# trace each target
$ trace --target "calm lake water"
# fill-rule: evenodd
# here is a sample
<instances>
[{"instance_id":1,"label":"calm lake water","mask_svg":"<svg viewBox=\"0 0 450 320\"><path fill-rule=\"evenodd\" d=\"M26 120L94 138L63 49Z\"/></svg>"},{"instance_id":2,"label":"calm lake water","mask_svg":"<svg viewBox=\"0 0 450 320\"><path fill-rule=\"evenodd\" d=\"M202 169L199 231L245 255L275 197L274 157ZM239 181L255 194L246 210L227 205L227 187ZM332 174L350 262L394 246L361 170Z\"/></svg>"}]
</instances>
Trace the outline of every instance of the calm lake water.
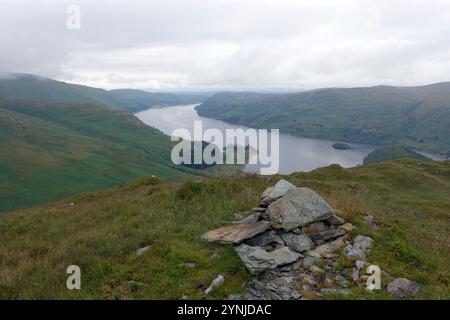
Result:
<instances>
[{"instance_id":1,"label":"calm lake water","mask_svg":"<svg viewBox=\"0 0 450 320\"><path fill-rule=\"evenodd\" d=\"M377 146L364 144L351 143L347 143L355 149L351 150L336 150L331 146L338 141L310 139L296 137L284 134L280 134L280 166L279 173L284 174L289 174L295 172L308 172L320 167L327 166L333 164L338 164L346 168L353 167L362 164L365 156L377 148ZM183 128L188 129L193 136L194 121L202 120L203 126L203 130L216 128L223 132L227 129L245 128L209 118L200 117L195 110L195 105L180 105L171 107L153 108L135 114L139 119L148 125L156 128L169 135L176 129ZM259 165L247 165L244 171L251 172L259 172Z\"/></svg>"}]
</instances>

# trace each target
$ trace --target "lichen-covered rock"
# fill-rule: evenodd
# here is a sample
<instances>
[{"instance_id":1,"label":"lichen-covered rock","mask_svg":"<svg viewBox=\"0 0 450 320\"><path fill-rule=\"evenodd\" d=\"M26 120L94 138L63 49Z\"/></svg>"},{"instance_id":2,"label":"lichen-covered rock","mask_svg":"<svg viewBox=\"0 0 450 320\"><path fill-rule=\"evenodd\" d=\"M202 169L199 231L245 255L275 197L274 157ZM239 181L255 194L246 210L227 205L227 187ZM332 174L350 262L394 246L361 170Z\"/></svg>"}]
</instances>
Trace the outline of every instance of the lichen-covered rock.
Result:
<instances>
[{"instance_id":1,"label":"lichen-covered rock","mask_svg":"<svg viewBox=\"0 0 450 320\"><path fill-rule=\"evenodd\" d=\"M389 283L387 287L387 291L393 296L397 298L404 298L416 295L421 289L421 285L408 279L404 278L398 278L393 281Z\"/></svg>"},{"instance_id":2,"label":"lichen-covered rock","mask_svg":"<svg viewBox=\"0 0 450 320\"><path fill-rule=\"evenodd\" d=\"M328 241L333 239L338 238L346 234L346 231L342 229L330 229L330 230L322 232L311 234L309 236L312 240L316 242L323 241Z\"/></svg>"},{"instance_id":3,"label":"lichen-covered rock","mask_svg":"<svg viewBox=\"0 0 450 320\"><path fill-rule=\"evenodd\" d=\"M210 286L206 289L204 293L208 295L209 294L216 288L222 285L224 281L224 277L222 275L218 275L212 282Z\"/></svg>"},{"instance_id":4,"label":"lichen-covered rock","mask_svg":"<svg viewBox=\"0 0 450 320\"><path fill-rule=\"evenodd\" d=\"M292 250L301 253L306 251L310 251L313 246L313 242L312 241L308 236L304 235L300 235L293 233L283 233L282 232L281 237L286 245Z\"/></svg>"},{"instance_id":5,"label":"lichen-covered rock","mask_svg":"<svg viewBox=\"0 0 450 320\"><path fill-rule=\"evenodd\" d=\"M325 223L321 222L318 222L310 224L307 226L302 228L302 232L309 234L318 233L323 232L329 230L329 228Z\"/></svg>"},{"instance_id":6,"label":"lichen-covered rock","mask_svg":"<svg viewBox=\"0 0 450 320\"><path fill-rule=\"evenodd\" d=\"M254 246L264 247L271 244L277 244L284 245L284 241L282 240L281 236L279 236L276 230L270 230L268 231L250 239L245 242L247 245Z\"/></svg>"},{"instance_id":7,"label":"lichen-covered rock","mask_svg":"<svg viewBox=\"0 0 450 320\"><path fill-rule=\"evenodd\" d=\"M345 252L348 258L366 259L368 251L370 250L373 245L374 240L369 237L359 235L355 237L353 245L350 245L345 248Z\"/></svg>"},{"instance_id":8,"label":"lichen-covered rock","mask_svg":"<svg viewBox=\"0 0 450 320\"><path fill-rule=\"evenodd\" d=\"M333 241L317 247L313 250L319 255L324 256L332 254L340 250L344 249L345 245L346 247L346 242L344 236Z\"/></svg>"},{"instance_id":9,"label":"lichen-covered rock","mask_svg":"<svg viewBox=\"0 0 450 320\"><path fill-rule=\"evenodd\" d=\"M297 187L289 182L285 180L280 180L274 187L270 187L266 189L263 193L261 197L262 201L262 204L267 205L271 204L273 202L282 197L290 190L298 189L297 188Z\"/></svg>"},{"instance_id":10,"label":"lichen-covered rock","mask_svg":"<svg viewBox=\"0 0 450 320\"><path fill-rule=\"evenodd\" d=\"M271 204L268 209L268 213L271 221L274 228L279 229L283 229L289 231L301 227L306 226L311 223L324 220L332 216L333 214L333 210L325 200L312 190L307 188L297 188L299 189L290 190L281 198Z\"/></svg>"},{"instance_id":11,"label":"lichen-covered rock","mask_svg":"<svg viewBox=\"0 0 450 320\"><path fill-rule=\"evenodd\" d=\"M254 275L260 272L264 271L273 270L280 266L296 262L300 258L299 254L292 251L287 247L283 247L274 251L268 252L262 248L249 246L245 244L241 244L240 246L236 247L235 246L235 250L247 268L250 273Z\"/></svg>"},{"instance_id":12,"label":"lichen-covered rock","mask_svg":"<svg viewBox=\"0 0 450 320\"><path fill-rule=\"evenodd\" d=\"M331 224L331 225L338 226L345 224L347 222L344 219L335 214L333 214L329 219L328 217L327 222ZM336 210L335 211L336 213Z\"/></svg>"},{"instance_id":13,"label":"lichen-covered rock","mask_svg":"<svg viewBox=\"0 0 450 320\"><path fill-rule=\"evenodd\" d=\"M353 224L349 223L345 223L345 224L340 226L339 228L345 230L347 232L351 232L354 228Z\"/></svg>"}]
</instances>

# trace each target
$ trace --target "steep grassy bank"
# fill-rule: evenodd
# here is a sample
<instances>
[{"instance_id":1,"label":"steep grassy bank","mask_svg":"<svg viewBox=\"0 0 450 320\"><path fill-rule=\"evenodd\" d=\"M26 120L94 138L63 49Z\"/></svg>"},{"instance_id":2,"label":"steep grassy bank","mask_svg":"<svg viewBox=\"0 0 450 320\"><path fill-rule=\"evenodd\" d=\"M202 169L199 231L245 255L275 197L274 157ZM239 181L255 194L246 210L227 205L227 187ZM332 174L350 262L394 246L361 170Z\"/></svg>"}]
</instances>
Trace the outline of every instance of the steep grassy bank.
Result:
<instances>
[{"instance_id":1,"label":"steep grassy bank","mask_svg":"<svg viewBox=\"0 0 450 320\"><path fill-rule=\"evenodd\" d=\"M234 212L249 210L259 202L259 196L266 187L277 181L279 177L265 178L254 176L232 178L181 182L165 182L152 178L146 178L132 182L127 185L93 193L84 194L46 206L7 214L0 217L0 298L52 298L79 299L83 298L120 299L178 299L184 294L196 299L204 298L201 285L208 285L214 276L221 274L225 276L225 285L209 298L223 298L242 289L242 284L249 276L231 248L202 243L198 237L206 231L221 225L222 221L234 219ZM309 187L320 193L335 207L344 211L346 218L358 226L358 231L375 238L375 245L369 261L379 265L393 276L407 277L425 285L418 298L449 299L450 225L450 162L420 162L409 159L349 169L333 166L308 173L297 173L285 178L297 185ZM82 290L70 291L65 288L67 265L78 264L82 271ZM375 230L362 223L363 214L371 213L380 225L381 229ZM367 295L354 288L353 298L389 298L384 292ZM135 254L135 249L150 245L150 250L139 256ZM195 268L187 268L184 263L195 262Z\"/></svg>"},{"instance_id":2,"label":"steep grassy bank","mask_svg":"<svg viewBox=\"0 0 450 320\"><path fill-rule=\"evenodd\" d=\"M170 139L159 131L145 125L130 114L100 106L87 104L53 103L5 99L0 99L0 212L57 199L81 192L94 191L129 181L147 175L155 175L164 179L176 179L201 173L183 166L176 166L171 162L170 155L173 144Z\"/></svg>"}]
</instances>

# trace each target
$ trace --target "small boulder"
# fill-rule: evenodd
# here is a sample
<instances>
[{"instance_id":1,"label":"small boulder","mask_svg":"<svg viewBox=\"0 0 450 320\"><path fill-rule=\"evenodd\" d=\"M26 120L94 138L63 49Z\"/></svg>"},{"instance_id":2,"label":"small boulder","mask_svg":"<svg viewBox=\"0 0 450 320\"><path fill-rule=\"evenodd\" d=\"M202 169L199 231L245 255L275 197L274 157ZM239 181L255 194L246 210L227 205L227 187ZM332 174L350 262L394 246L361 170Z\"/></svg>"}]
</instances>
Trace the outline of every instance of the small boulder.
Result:
<instances>
[{"instance_id":1,"label":"small boulder","mask_svg":"<svg viewBox=\"0 0 450 320\"><path fill-rule=\"evenodd\" d=\"M249 271L253 276L260 272L269 270L273 270L280 266L281 266L296 262L300 258L299 254L292 251L287 247L283 247L270 252L268 252L262 248L249 246L245 244L242 244L234 249Z\"/></svg>"},{"instance_id":2,"label":"small boulder","mask_svg":"<svg viewBox=\"0 0 450 320\"><path fill-rule=\"evenodd\" d=\"M398 278L393 281L389 283L387 287L387 291L393 296L397 298L404 298L416 295L421 289L421 285L415 282L409 280L405 278Z\"/></svg>"},{"instance_id":3,"label":"small boulder","mask_svg":"<svg viewBox=\"0 0 450 320\"><path fill-rule=\"evenodd\" d=\"M316 242L323 241L328 241L333 239L338 238L346 234L346 231L342 229L330 229L330 230L318 233L310 234L309 236L312 240Z\"/></svg>"},{"instance_id":4,"label":"small boulder","mask_svg":"<svg viewBox=\"0 0 450 320\"><path fill-rule=\"evenodd\" d=\"M255 279L251 281L246 284L246 291L244 296L244 300L283 300L283 298L276 293L271 290L268 289L265 284Z\"/></svg>"},{"instance_id":5,"label":"small boulder","mask_svg":"<svg viewBox=\"0 0 450 320\"><path fill-rule=\"evenodd\" d=\"M290 190L297 189L297 187L289 182L283 179L281 179L274 187L270 187L266 189L263 193L261 197L262 201L262 204L267 205L268 205L282 197Z\"/></svg>"},{"instance_id":6,"label":"small boulder","mask_svg":"<svg viewBox=\"0 0 450 320\"><path fill-rule=\"evenodd\" d=\"M345 253L348 258L353 258L364 259L368 256L366 256L366 252L360 248L356 247L352 245L348 245L345 249Z\"/></svg>"},{"instance_id":7,"label":"small boulder","mask_svg":"<svg viewBox=\"0 0 450 320\"><path fill-rule=\"evenodd\" d=\"M345 230L347 232L351 232L354 228L353 224L349 223L346 223L342 225L338 228Z\"/></svg>"},{"instance_id":8,"label":"small boulder","mask_svg":"<svg viewBox=\"0 0 450 320\"><path fill-rule=\"evenodd\" d=\"M317 247L314 251L318 254L322 256L326 256L334 253L341 250L345 247L346 244L345 237L341 237L333 241Z\"/></svg>"},{"instance_id":9,"label":"small boulder","mask_svg":"<svg viewBox=\"0 0 450 320\"><path fill-rule=\"evenodd\" d=\"M231 222L234 224L245 224L254 223L258 222L261 215L261 213L257 213L250 215L238 221Z\"/></svg>"},{"instance_id":10,"label":"small boulder","mask_svg":"<svg viewBox=\"0 0 450 320\"><path fill-rule=\"evenodd\" d=\"M271 230L250 239L245 242L247 245L254 246L264 247L271 244L277 244L284 245L284 243L282 239L275 230Z\"/></svg>"},{"instance_id":11,"label":"small boulder","mask_svg":"<svg viewBox=\"0 0 450 320\"><path fill-rule=\"evenodd\" d=\"M281 198L270 205L268 209L269 216L273 227L277 229L282 229L289 231L301 227L306 226L311 223L328 219L333 213L332 209L325 200L312 190L307 188L297 188L299 189L290 190Z\"/></svg>"},{"instance_id":12,"label":"small boulder","mask_svg":"<svg viewBox=\"0 0 450 320\"><path fill-rule=\"evenodd\" d=\"M345 248L345 252L348 258L366 259L367 255L366 255L373 245L374 240L369 237L359 235L355 237L353 245L350 245Z\"/></svg>"},{"instance_id":13,"label":"small boulder","mask_svg":"<svg viewBox=\"0 0 450 320\"><path fill-rule=\"evenodd\" d=\"M359 235L355 237L354 242L354 246L357 247L361 248L364 250L369 250L373 245L374 240L371 238L366 236L360 235Z\"/></svg>"},{"instance_id":14,"label":"small boulder","mask_svg":"<svg viewBox=\"0 0 450 320\"><path fill-rule=\"evenodd\" d=\"M144 253L150 250L151 248L151 246L145 246L147 247L140 248L136 250L136 254L138 255L142 255Z\"/></svg>"},{"instance_id":15,"label":"small boulder","mask_svg":"<svg viewBox=\"0 0 450 320\"><path fill-rule=\"evenodd\" d=\"M307 226L302 228L302 232L309 234L318 233L323 232L329 230L329 228L325 223L321 222L315 222L317 223L313 223Z\"/></svg>"},{"instance_id":16,"label":"small boulder","mask_svg":"<svg viewBox=\"0 0 450 320\"><path fill-rule=\"evenodd\" d=\"M321 255L318 253L314 251L309 251L305 253L305 256L303 260L302 259L302 264L305 269L309 269L312 266L318 263L321 259Z\"/></svg>"},{"instance_id":17,"label":"small boulder","mask_svg":"<svg viewBox=\"0 0 450 320\"><path fill-rule=\"evenodd\" d=\"M206 289L204 293L206 294L210 294L213 290L223 284L224 280L224 277L222 275L218 275L212 282L210 286Z\"/></svg>"},{"instance_id":18,"label":"small boulder","mask_svg":"<svg viewBox=\"0 0 450 320\"><path fill-rule=\"evenodd\" d=\"M292 250L296 252L301 253L306 251L310 251L313 245L312 241L308 236L304 235L300 235L293 233L283 233L282 232L281 237L286 245Z\"/></svg>"},{"instance_id":19,"label":"small boulder","mask_svg":"<svg viewBox=\"0 0 450 320\"><path fill-rule=\"evenodd\" d=\"M333 214L329 219L328 217L327 222L332 225L337 226L339 226L345 224L346 222L345 220L335 214Z\"/></svg>"},{"instance_id":20,"label":"small boulder","mask_svg":"<svg viewBox=\"0 0 450 320\"><path fill-rule=\"evenodd\" d=\"M210 231L202 235L201 239L205 241L212 242L217 242L223 244L239 244L245 240L249 239L268 230L271 226L270 222L264 221L254 223L234 224Z\"/></svg>"}]
</instances>

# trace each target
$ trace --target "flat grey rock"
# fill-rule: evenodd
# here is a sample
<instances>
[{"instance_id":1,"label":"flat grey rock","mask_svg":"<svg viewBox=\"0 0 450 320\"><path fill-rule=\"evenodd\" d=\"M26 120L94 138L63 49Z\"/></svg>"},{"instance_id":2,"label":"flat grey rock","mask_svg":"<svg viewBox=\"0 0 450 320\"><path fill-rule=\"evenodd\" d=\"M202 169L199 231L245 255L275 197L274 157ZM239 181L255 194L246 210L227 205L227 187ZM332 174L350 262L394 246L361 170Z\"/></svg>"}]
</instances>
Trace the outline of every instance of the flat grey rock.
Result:
<instances>
[{"instance_id":1,"label":"flat grey rock","mask_svg":"<svg viewBox=\"0 0 450 320\"><path fill-rule=\"evenodd\" d=\"M393 296L397 298L405 298L416 295L421 289L421 285L408 279L404 278L398 278L393 281L389 283L387 287L387 291Z\"/></svg>"},{"instance_id":2,"label":"flat grey rock","mask_svg":"<svg viewBox=\"0 0 450 320\"><path fill-rule=\"evenodd\" d=\"M258 222L261 215L260 213L255 213L253 214L248 216L238 221L231 222L234 224L245 224L254 223Z\"/></svg>"},{"instance_id":3,"label":"flat grey rock","mask_svg":"<svg viewBox=\"0 0 450 320\"><path fill-rule=\"evenodd\" d=\"M366 236L360 235L359 235L355 237L354 242L354 246L362 249L368 251L373 245L374 240L371 238Z\"/></svg>"},{"instance_id":4,"label":"flat grey rock","mask_svg":"<svg viewBox=\"0 0 450 320\"><path fill-rule=\"evenodd\" d=\"M304 235L300 235L293 233L283 233L282 232L281 237L286 245L292 250L299 253L305 252L311 250L313 246L313 242L312 241L308 236Z\"/></svg>"},{"instance_id":5,"label":"flat grey rock","mask_svg":"<svg viewBox=\"0 0 450 320\"><path fill-rule=\"evenodd\" d=\"M307 188L297 188L299 189L289 190L283 197L269 205L268 212L273 227L277 229L283 229L289 231L297 228L302 227L314 222L325 220L333 215L333 210L325 200L312 190Z\"/></svg>"},{"instance_id":6,"label":"flat grey rock","mask_svg":"<svg viewBox=\"0 0 450 320\"><path fill-rule=\"evenodd\" d=\"M355 237L353 245L348 245L345 249L346 256L350 258L365 259L367 258L367 254L373 245L374 240L369 237L359 235Z\"/></svg>"},{"instance_id":7,"label":"flat grey rock","mask_svg":"<svg viewBox=\"0 0 450 320\"><path fill-rule=\"evenodd\" d=\"M316 233L324 232L329 230L329 226L322 222L314 222L316 223L312 223L305 227L304 227L301 229L303 233L311 234Z\"/></svg>"},{"instance_id":8,"label":"flat grey rock","mask_svg":"<svg viewBox=\"0 0 450 320\"><path fill-rule=\"evenodd\" d=\"M340 217L335 214L334 214L329 218L328 217L327 222L331 224L331 225L338 226L345 224L347 222L342 218Z\"/></svg>"},{"instance_id":9,"label":"flat grey rock","mask_svg":"<svg viewBox=\"0 0 450 320\"><path fill-rule=\"evenodd\" d=\"M309 234L309 236L312 240L316 242L321 241L327 241L332 240L336 238L338 238L346 234L347 233L345 230L341 229L330 229L330 230L322 232L317 233Z\"/></svg>"},{"instance_id":10,"label":"flat grey rock","mask_svg":"<svg viewBox=\"0 0 450 320\"><path fill-rule=\"evenodd\" d=\"M260 272L277 269L277 267L285 265L296 262L300 258L299 254L292 251L287 247L283 247L270 252L268 252L262 248L249 246L245 244L241 244L241 245L234 248L240 258L243 262L251 274L254 275Z\"/></svg>"},{"instance_id":11,"label":"flat grey rock","mask_svg":"<svg viewBox=\"0 0 450 320\"><path fill-rule=\"evenodd\" d=\"M270 222L264 221L259 221L261 222L251 223L235 224L227 226L214 230L208 232L202 235L201 239L205 241L212 242L217 242L223 244L239 244L244 241L264 232L270 228L271 226Z\"/></svg>"},{"instance_id":12,"label":"flat grey rock","mask_svg":"<svg viewBox=\"0 0 450 320\"><path fill-rule=\"evenodd\" d=\"M262 204L267 205L271 204L273 202L282 197L290 190L298 189L297 188L297 187L291 183L283 179L282 178L275 186L267 188L263 193L261 197L262 201Z\"/></svg>"},{"instance_id":13,"label":"flat grey rock","mask_svg":"<svg viewBox=\"0 0 450 320\"><path fill-rule=\"evenodd\" d=\"M270 244L277 244L284 245L283 239L278 235L277 231L273 230L268 231L248 240L245 242L247 245L254 246L264 247Z\"/></svg>"}]
</instances>

